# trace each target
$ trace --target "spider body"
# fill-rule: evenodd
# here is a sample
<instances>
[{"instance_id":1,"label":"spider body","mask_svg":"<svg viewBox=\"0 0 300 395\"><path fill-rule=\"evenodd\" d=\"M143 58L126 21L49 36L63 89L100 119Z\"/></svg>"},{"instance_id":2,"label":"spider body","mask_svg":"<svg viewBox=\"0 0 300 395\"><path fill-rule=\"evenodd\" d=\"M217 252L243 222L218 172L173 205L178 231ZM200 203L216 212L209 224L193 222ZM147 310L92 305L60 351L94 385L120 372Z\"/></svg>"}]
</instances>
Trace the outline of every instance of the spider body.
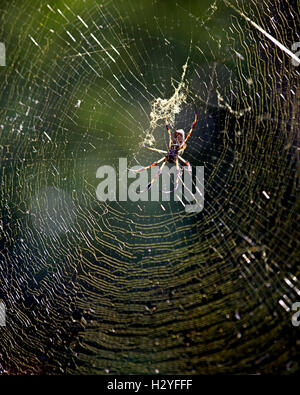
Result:
<instances>
[{"instance_id":1,"label":"spider body","mask_svg":"<svg viewBox=\"0 0 300 395\"><path fill-rule=\"evenodd\" d=\"M184 132L181 128L180 130L176 130L174 133L173 139L171 141L171 145L167 154L166 155L166 161L170 163L176 163L176 160L178 160L178 155L184 151L183 146L184 148L185 134Z\"/></svg>"},{"instance_id":2,"label":"spider body","mask_svg":"<svg viewBox=\"0 0 300 395\"><path fill-rule=\"evenodd\" d=\"M137 170L135 172L140 172L147 169L152 167L163 161L163 162L158 171L151 181L147 186L147 190L149 190L155 180L162 172L162 170L166 163L175 163L177 170L176 184L174 189L176 189L178 185L179 172L180 172L179 164L179 160L186 164L191 171L191 165L180 156L183 153L187 146L186 142L189 138L196 124L197 120L197 115L195 112L195 118L192 126L186 138L184 130L180 129L175 131L173 137L172 136L169 125L167 119L165 121L167 130L169 134L169 144L168 151L165 151L154 148L148 147L144 147L150 150L165 154L165 156L159 160L150 165Z\"/></svg>"}]
</instances>

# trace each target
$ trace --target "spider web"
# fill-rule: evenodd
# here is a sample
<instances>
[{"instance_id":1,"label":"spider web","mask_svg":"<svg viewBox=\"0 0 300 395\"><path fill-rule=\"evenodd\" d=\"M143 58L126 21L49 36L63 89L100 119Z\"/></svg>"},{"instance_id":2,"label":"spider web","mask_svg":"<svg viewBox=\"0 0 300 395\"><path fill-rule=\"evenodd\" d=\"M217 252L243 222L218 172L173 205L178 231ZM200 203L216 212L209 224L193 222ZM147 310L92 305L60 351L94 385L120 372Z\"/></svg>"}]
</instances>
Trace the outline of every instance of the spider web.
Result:
<instances>
[{"instance_id":1,"label":"spider web","mask_svg":"<svg viewBox=\"0 0 300 395\"><path fill-rule=\"evenodd\" d=\"M79 373L83 374L128 373L247 373L294 372L299 370L299 347L296 328L291 324L292 304L300 299L299 268L298 184L299 152L297 145L299 114L299 70L288 53L280 48L268 34L289 50L298 39L299 8L291 1L193 1L188 2L134 1L106 1L102 3L88 1L61 1L1 2L1 40L6 45L6 67L1 67L0 169L1 173L0 298L6 305L6 327L1 327L0 369L2 373ZM199 119L183 157L194 166L205 166L205 203L201 213L187 213L181 202L99 202L96 196L97 168L106 164L118 168L119 158L127 158L129 166L145 166L160 158L157 153L146 151L144 144L165 150L169 139L163 122L166 115L173 129L190 129L196 111Z\"/></svg>"}]
</instances>

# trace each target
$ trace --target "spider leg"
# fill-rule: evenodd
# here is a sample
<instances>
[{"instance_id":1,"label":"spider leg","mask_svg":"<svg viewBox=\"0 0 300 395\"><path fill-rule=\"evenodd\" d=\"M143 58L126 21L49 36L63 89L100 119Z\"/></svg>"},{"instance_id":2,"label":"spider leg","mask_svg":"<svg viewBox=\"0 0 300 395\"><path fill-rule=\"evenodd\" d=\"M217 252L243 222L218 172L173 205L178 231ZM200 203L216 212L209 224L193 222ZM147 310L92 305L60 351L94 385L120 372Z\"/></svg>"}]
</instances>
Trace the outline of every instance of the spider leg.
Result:
<instances>
[{"instance_id":1,"label":"spider leg","mask_svg":"<svg viewBox=\"0 0 300 395\"><path fill-rule=\"evenodd\" d=\"M166 161L164 161L155 175L152 179L151 181L144 190L140 192L141 194L150 189L153 183L159 176L162 172L164 165L165 167ZM164 157L163 159L165 159Z\"/></svg>"},{"instance_id":2,"label":"spider leg","mask_svg":"<svg viewBox=\"0 0 300 395\"><path fill-rule=\"evenodd\" d=\"M178 158L188 166L188 171L192 171L192 167L191 167L190 163L180 156L178 154Z\"/></svg>"},{"instance_id":3,"label":"spider leg","mask_svg":"<svg viewBox=\"0 0 300 395\"><path fill-rule=\"evenodd\" d=\"M153 167L164 160L165 160L165 157L161 158L160 160L156 161L150 165L149 165L145 167L140 168L142 169L132 170L134 169L129 169L129 170L137 173L142 171L145 170L146 170Z\"/></svg>"},{"instance_id":4,"label":"spider leg","mask_svg":"<svg viewBox=\"0 0 300 395\"><path fill-rule=\"evenodd\" d=\"M167 154L167 151L161 150L158 149L145 146L143 147L146 148L146 149L160 153Z\"/></svg>"},{"instance_id":5,"label":"spider leg","mask_svg":"<svg viewBox=\"0 0 300 395\"><path fill-rule=\"evenodd\" d=\"M186 140L185 138L185 143L186 143L190 136L196 124L197 120L197 113L195 113L195 117L194 122L188 134L187 135Z\"/></svg>"},{"instance_id":6,"label":"spider leg","mask_svg":"<svg viewBox=\"0 0 300 395\"><path fill-rule=\"evenodd\" d=\"M171 141L172 141L171 137L171 133L170 128L166 117L165 119L166 126L169 136L169 150L171 147Z\"/></svg>"}]
</instances>

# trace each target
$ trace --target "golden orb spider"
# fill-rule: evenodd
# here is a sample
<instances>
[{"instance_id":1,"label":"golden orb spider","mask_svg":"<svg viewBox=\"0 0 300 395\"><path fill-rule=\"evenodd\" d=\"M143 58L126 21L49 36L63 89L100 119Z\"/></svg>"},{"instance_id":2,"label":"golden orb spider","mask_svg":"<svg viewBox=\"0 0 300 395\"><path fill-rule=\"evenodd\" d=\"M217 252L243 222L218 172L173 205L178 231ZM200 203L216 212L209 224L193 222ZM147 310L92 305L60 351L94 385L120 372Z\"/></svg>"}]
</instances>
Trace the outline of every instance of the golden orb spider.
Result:
<instances>
[{"instance_id":1,"label":"golden orb spider","mask_svg":"<svg viewBox=\"0 0 300 395\"><path fill-rule=\"evenodd\" d=\"M152 151L165 154L165 156L150 165L137 170L132 170L138 172L151 168L163 161L163 162L158 171L152 179L145 190L142 193L150 189L154 181L158 178L167 162L176 164L177 174L175 186L174 190L176 190L178 186L179 172L180 172L179 163L178 159L184 163L188 166L188 170L191 171L191 167L189 163L179 155L182 155L187 146L186 142L189 138L196 124L197 120L197 115L195 112L195 118L191 128L185 139L185 133L183 129L176 130L172 139L171 130L166 117L165 122L166 126L169 136L169 147L168 151L158 149L149 147L144 147Z\"/></svg>"}]
</instances>

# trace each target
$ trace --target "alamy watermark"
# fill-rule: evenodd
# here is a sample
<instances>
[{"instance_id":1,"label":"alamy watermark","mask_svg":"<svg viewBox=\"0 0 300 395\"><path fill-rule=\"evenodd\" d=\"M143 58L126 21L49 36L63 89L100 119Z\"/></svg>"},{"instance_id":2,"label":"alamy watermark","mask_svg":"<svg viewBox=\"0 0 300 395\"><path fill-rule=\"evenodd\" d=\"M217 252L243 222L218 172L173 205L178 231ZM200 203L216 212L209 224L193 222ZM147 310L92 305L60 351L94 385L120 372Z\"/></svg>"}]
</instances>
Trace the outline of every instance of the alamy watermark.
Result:
<instances>
[{"instance_id":1,"label":"alamy watermark","mask_svg":"<svg viewBox=\"0 0 300 395\"><path fill-rule=\"evenodd\" d=\"M292 51L293 51L295 56L300 57L300 42L294 42L292 46ZM293 66L297 67L298 65L299 67L300 62L293 58L292 57L292 62Z\"/></svg>"},{"instance_id":2,"label":"alamy watermark","mask_svg":"<svg viewBox=\"0 0 300 395\"><path fill-rule=\"evenodd\" d=\"M6 326L6 308L4 302L0 301L0 327L2 326Z\"/></svg>"},{"instance_id":3,"label":"alamy watermark","mask_svg":"<svg viewBox=\"0 0 300 395\"><path fill-rule=\"evenodd\" d=\"M295 311L297 312L293 314L292 319L292 325L296 327L300 326L300 302L296 302L292 304L292 310Z\"/></svg>"},{"instance_id":4,"label":"alamy watermark","mask_svg":"<svg viewBox=\"0 0 300 395\"><path fill-rule=\"evenodd\" d=\"M155 179L153 183L149 182L147 169L137 173L139 166L135 166L130 169L127 168L127 158L119 158L119 166L118 177L114 167L107 165L101 166L97 169L96 178L103 179L98 185L96 191L98 201L130 201L134 202L141 201L170 201L172 197L174 201L177 201L184 205L186 212L201 212L204 206L204 166L196 166L194 169L187 166L183 167L183 171L174 165L169 168L165 166L161 171L157 165L151 168L151 180ZM159 191L159 177L162 177L163 190ZM129 179L134 179L129 185ZM173 184L171 181L173 175Z\"/></svg>"},{"instance_id":5,"label":"alamy watermark","mask_svg":"<svg viewBox=\"0 0 300 395\"><path fill-rule=\"evenodd\" d=\"M0 66L6 66L6 53L5 44L2 42L0 42Z\"/></svg>"}]
</instances>

